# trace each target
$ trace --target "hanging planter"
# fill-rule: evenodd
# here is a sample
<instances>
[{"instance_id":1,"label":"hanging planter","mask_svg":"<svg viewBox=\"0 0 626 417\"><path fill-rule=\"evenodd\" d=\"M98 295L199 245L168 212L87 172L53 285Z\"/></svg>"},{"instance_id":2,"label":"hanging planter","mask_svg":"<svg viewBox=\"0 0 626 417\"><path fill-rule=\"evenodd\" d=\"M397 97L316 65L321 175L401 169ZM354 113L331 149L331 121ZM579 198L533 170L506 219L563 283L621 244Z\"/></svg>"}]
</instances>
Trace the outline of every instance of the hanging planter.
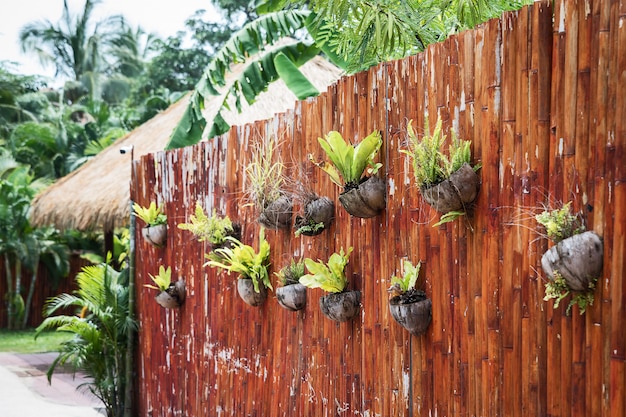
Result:
<instances>
[{"instance_id":1,"label":"hanging planter","mask_svg":"<svg viewBox=\"0 0 626 417\"><path fill-rule=\"evenodd\" d=\"M142 230L142 235L146 241L157 247L161 247L165 245L167 237L167 216L162 212L162 208L152 201L148 207L143 207L136 203L133 204L134 215L144 221L145 226Z\"/></svg>"},{"instance_id":2,"label":"hanging planter","mask_svg":"<svg viewBox=\"0 0 626 417\"><path fill-rule=\"evenodd\" d=\"M355 146L343 139L339 132L332 131L324 138L318 138L320 145L332 163L332 165L324 161L316 162L310 154L309 159L330 176L330 180L344 189L338 198L346 211L354 217L369 218L376 216L386 207L386 182L375 175L383 164L372 162L382 145L382 139L379 131L374 131Z\"/></svg>"},{"instance_id":3,"label":"hanging planter","mask_svg":"<svg viewBox=\"0 0 626 417\"><path fill-rule=\"evenodd\" d=\"M264 285L260 285L257 292L254 287L254 283L252 279L240 277L237 281L237 287L238 293L242 300L249 305L256 307L262 305L267 297L267 290Z\"/></svg>"},{"instance_id":4,"label":"hanging planter","mask_svg":"<svg viewBox=\"0 0 626 417\"><path fill-rule=\"evenodd\" d=\"M320 308L323 314L330 319L339 322L344 322L353 319L358 313L360 309L361 294L360 291L352 290L354 291L348 291L336 293L331 293L321 297L319 300Z\"/></svg>"},{"instance_id":5,"label":"hanging planter","mask_svg":"<svg viewBox=\"0 0 626 417\"><path fill-rule=\"evenodd\" d=\"M418 336L424 333L430 324L432 319L432 304L431 300L427 298L423 292L413 291L394 297L389 300L389 305L390 313L397 323L398 323L412 334Z\"/></svg>"},{"instance_id":6,"label":"hanging planter","mask_svg":"<svg viewBox=\"0 0 626 417\"><path fill-rule=\"evenodd\" d=\"M297 283L276 288L276 295L279 305L284 308L291 311L298 311L305 307L306 303L306 287L301 284Z\"/></svg>"},{"instance_id":7,"label":"hanging planter","mask_svg":"<svg viewBox=\"0 0 626 417\"><path fill-rule=\"evenodd\" d=\"M553 280L555 271L557 271L565 280L570 290L582 292L588 290L591 282L599 277L602 271L603 265L603 243L601 238L593 231L589 231L574 235L559 242L544 253L541 259L542 268L549 278Z\"/></svg>"},{"instance_id":8,"label":"hanging planter","mask_svg":"<svg viewBox=\"0 0 626 417\"><path fill-rule=\"evenodd\" d=\"M251 160L245 168L245 181L246 185L245 192L247 202L255 208L258 223L266 228L276 230L289 228L292 222L293 202L284 189L285 177L283 173L284 165L280 160L273 156L278 147L273 139L263 140L253 145L251 149Z\"/></svg>"},{"instance_id":9,"label":"hanging planter","mask_svg":"<svg viewBox=\"0 0 626 417\"><path fill-rule=\"evenodd\" d=\"M602 238L592 231L585 231L579 218L570 211L570 201L558 209L546 210L535 216L536 220L545 227L547 237L554 241L555 245L546 251L541 259L542 268L546 274L548 279L545 285L545 293L544 302L554 298L554 308L558 308L561 301L566 297L572 295L565 314L570 312L572 305L578 305L580 314L584 314L588 306L593 304L595 285L602 272L603 264L603 245Z\"/></svg>"},{"instance_id":10,"label":"hanging planter","mask_svg":"<svg viewBox=\"0 0 626 417\"><path fill-rule=\"evenodd\" d=\"M280 306L291 311L297 311L302 309L306 304L306 287L299 283L299 279L304 275L304 262L301 260L295 261L292 259L289 265L284 266L282 269L274 274L277 275L279 285L275 291L277 300Z\"/></svg>"},{"instance_id":11,"label":"hanging planter","mask_svg":"<svg viewBox=\"0 0 626 417\"><path fill-rule=\"evenodd\" d=\"M163 307L168 309L180 307L184 302L186 297L185 281L180 279L175 283L170 285L166 290L161 292L154 297L157 303Z\"/></svg>"},{"instance_id":12,"label":"hanging planter","mask_svg":"<svg viewBox=\"0 0 626 417\"><path fill-rule=\"evenodd\" d=\"M145 284L144 286L148 288L154 289L160 292L154 297L158 304L165 308L177 308L182 305L186 297L185 282L181 279L174 283L171 282L171 267L165 268L162 264L159 268L159 273L156 275L149 274L152 280L155 285Z\"/></svg>"},{"instance_id":13,"label":"hanging planter","mask_svg":"<svg viewBox=\"0 0 626 417\"><path fill-rule=\"evenodd\" d=\"M475 200L478 194L480 186L480 179L474 170L468 163L464 163L459 169L451 174L449 178L444 180L438 184L430 187L420 189L422 196L427 203L441 213L444 214L455 211L465 211L468 206Z\"/></svg>"},{"instance_id":14,"label":"hanging planter","mask_svg":"<svg viewBox=\"0 0 626 417\"><path fill-rule=\"evenodd\" d=\"M303 216L297 215L294 222L295 234L297 236L301 235L310 236L318 235L330 226L334 218L334 203L329 197L321 197L315 196L315 198L305 204Z\"/></svg>"},{"instance_id":15,"label":"hanging planter","mask_svg":"<svg viewBox=\"0 0 626 417\"><path fill-rule=\"evenodd\" d=\"M458 139L454 130L451 129L452 142L449 147L449 155L444 154L442 150L446 137L442 130L442 119L438 118L436 128L431 136L429 132L428 119L425 117L425 135L419 140L412 126L412 120L407 124L408 140L411 149L401 151L410 156L416 183L425 202L442 214L440 220L435 226L452 221L461 216L465 215L478 194L480 186L480 179L476 172L481 166L470 166L471 152L470 148L471 142Z\"/></svg>"},{"instance_id":16,"label":"hanging planter","mask_svg":"<svg viewBox=\"0 0 626 417\"><path fill-rule=\"evenodd\" d=\"M330 293L319 298L320 308L323 314L334 321L342 322L350 320L356 316L360 309L361 295L359 291L346 291L347 283L347 279L344 270L348 262L349 256L353 249L351 246L346 253L342 247L339 253L333 253L329 258L327 263L306 258L304 263L310 274L303 275L298 282L309 288L319 288Z\"/></svg>"},{"instance_id":17,"label":"hanging planter","mask_svg":"<svg viewBox=\"0 0 626 417\"><path fill-rule=\"evenodd\" d=\"M392 286L387 290L390 294L389 305L390 312L395 321L397 322L412 334L418 336L424 333L430 324L432 317L432 304L431 300L427 298L424 292L415 288L418 278L421 265L421 262L414 266L410 261L405 260L403 264L404 273L401 279L395 276L391 278Z\"/></svg>"},{"instance_id":18,"label":"hanging planter","mask_svg":"<svg viewBox=\"0 0 626 417\"><path fill-rule=\"evenodd\" d=\"M386 206L386 185L383 179L374 176L367 178L356 187L343 192L339 196L339 200L346 211L354 217L365 218L369 218L374 217L381 213Z\"/></svg>"},{"instance_id":19,"label":"hanging planter","mask_svg":"<svg viewBox=\"0 0 626 417\"><path fill-rule=\"evenodd\" d=\"M239 276L237 282L237 289L240 296L247 304L255 307L263 304L267 296L267 288L273 289L270 281L268 272L270 252L270 246L264 236L264 229L261 229L259 237L259 249L257 253L254 248L230 237L226 239L234 244L220 248L206 255L209 259L204 266L218 267L224 269L230 273L235 271Z\"/></svg>"},{"instance_id":20,"label":"hanging planter","mask_svg":"<svg viewBox=\"0 0 626 417\"><path fill-rule=\"evenodd\" d=\"M292 200L287 196L283 195L265 207L261 212L258 218L258 223L267 228L276 230L281 229L287 229L290 227L291 223L293 208Z\"/></svg>"},{"instance_id":21,"label":"hanging planter","mask_svg":"<svg viewBox=\"0 0 626 417\"><path fill-rule=\"evenodd\" d=\"M162 247L165 245L167 238L167 225L163 224L158 225L142 227L142 235L146 241L154 246L158 247Z\"/></svg>"}]
</instances>

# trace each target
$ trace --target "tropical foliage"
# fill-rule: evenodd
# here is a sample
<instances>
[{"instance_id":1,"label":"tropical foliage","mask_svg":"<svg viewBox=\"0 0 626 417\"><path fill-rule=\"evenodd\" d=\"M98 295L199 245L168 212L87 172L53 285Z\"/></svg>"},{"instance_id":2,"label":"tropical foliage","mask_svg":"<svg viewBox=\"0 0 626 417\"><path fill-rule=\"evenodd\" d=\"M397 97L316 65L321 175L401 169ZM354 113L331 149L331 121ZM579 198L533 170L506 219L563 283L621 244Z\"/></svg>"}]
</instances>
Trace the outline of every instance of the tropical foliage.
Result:
<instances>
[{"instance_id":1,"label":"tropical foliage","mask_svg":"<svg viewBox=\"0 0 626 417\"><path fill-rule=\"evenodd\" d=\"M294 284L298 284L300 278L305 274L305 265L303 260L297 260L291 259L290 263L279 270L279 271L274 273L277 277L280 285L285 286Z\"/></svg>"},{"instance_id":2,"label":"tropical foliage","mask_svg":"<svg viewBox=\"0 0 626 417\"><path fill-rule=\"evenodd\" d=\"M414 174L418 187L425 188L438 184L460 168L465 163L469 163L471 159L471 141L460 140L456 135L455 131L451 129L452 140L449 146L449 151L447 156L443 151L443 146L446 140L446 136L443 132L441 118L438 118L434 131L431 135L427 117L425 120L425 132L427 132L422 138L418 138L412 126L412 120L408 123L407 127L409 146L409 150L402 150L402 152L408 155L411 159Z\"/></svg>"},{"instance_id":3,"label":"tropical foliage","mask_svg":"<svg viewBox=\"0 0 626 417\"><path fill-rule=\"evenodd\" d=\"M162 264L159 268L159 273L156 275L149 274L152 281L155 285L148 284L144 284L145 287L153 289L160 291L166 291L171 285L171 267L165 268Z\"/></svg>"},{"instance_id":4,"label":"tropical foliage","mask_svg":"<svg viewBox=\"0 0 626 417\"><path fill-rule=\"evenodd\" d=\"M108 417L120 416L124 415L126 390L131 381L126 379L127 353L128 339L136 328L136 324L131 317L129 308L128 269L121 273L106 264L85 267L76 277L78 289L72 294L62 294L49 300L46 304L45 313L47 317L37 329L37 334L50 329L71 333L74 337L61 345L59 355L50 366L47 375L49 381L57 367L67 363L73 365L74 369L85 373L93 381L86 383L86 387L103 402ZM58 311L67 308L74 308L83 313L79 314L52 316Z\"/></svg>"},{"instance_id":5,"label":"tropical foliage","mask_svg":"<svg viewBox=\"0 0 626 417\"><path fill-rule=\"evenodd\" d=\"M535 216L536 221L544 227L548 237L550 239L557 243L562 240L584 231L584 227L581 223L578 217L571 212L571 202L567 202L560 208L552 210L545 210L541 213Z\"/></svg>"},{"instance_id":6,"label":"tropical foliage","mask_svg":"<svg viewBox=\"0 0 626 417\"><path fill-rule=\"evenodd\" d=\"M368 175L374 175L382 167L382 163L374 163L373 160L382 145L382 139L379 131L373 132L356 145L350 144L343 138L339 132L332 131L323 138L318 138L318 141L328 157L331 161L332 165L324 161L320 162L315 162L313 156L309 154L309 159L329 175L331 181L343 188L357 187L366 169Z\"/></svg>"},{"instance_id":7,"label":"tropical foliage","mask_svg":"<svg viewBox=\"0 0 626 417\"><path fill-rule=\"evenodd\" d=\"M336 65L350 73L364 70L380 62L399 58L422 51L429 44L443 40L451 34L498 16L504 11L518 9L532 0L507 1L501 0L426 0L353 2L345 0L314 0L266 0L256 3L259 17L234 35L212 59L205 74L196 86L186 113L171 137L167 148L181 147L199 142L204 132L210 138L223 133L230 127L219 111L213 120L206 121L202 114L205 99L212 95L219 95L223 108L230 108L229 95L239 110L242 95L249 103L272 82L279 77L294 91L299 91L298 99L318 94L296 68L321 52ZM246 62L244 74L227 85L225 74L233 70L232 64ZM300 39L288 52L281 50L280 41L288 37ZM276 59L281 51L286 55Z\"/></svg>"},{"instance_id":8,"label":"tropical foliage","mask_svg":"<svg viewBox=\"0 0 626 417\"><path fill-rule=\"evenodd\" d=\"M221 245L226 241L226 237L232 234L234 230L232 222L228 216L219 217L215 209L210 217L208 216L199 202L196 202L195 214L190 216L190 223L182 223L178 224L178 228L182 230L187 230L197 236L199 241L207 241L214 245Z\"/></svg>"},{"instance_id":9,"label":"tropical foliage","mask_svg":"<svg viewBox=\"0 0 626 417\"><path fill-rule=\"evenodd\" d=\"M224 269L229 273L233 272L240 275L241 277L251 279L253 282L255 292L260 293L259 285L263 285L267 288L273 289L268 272L269 267L270 245L265 238L264 229L261 229L259 240L259 249L257 253L252 246L246 245L234 238L229 236L225 239L233 243L232 247L229 246L217 249L206 256L209 260L204 266L216 267Z\"/></svg>"},{"instance_id":10,"label":"tropical foliage","mask_svg":"<svg viewBox=\"0 0 626 417\"><path fill-rule=\"evenodd\" d=\"M405 293L414 287L417 282L421 266L421 261L415 266L408 260L404 260L403 265L403 275L400 277L394 276L391 278L391 282L392 286L397 286L401 293Z\"/></svg>"},{"instance_id":11,"label":"tropical foliage","mask_svg":"<svg viewBox=\"0 0 626 417\"><path fill-rule=\"evenodd\" d=\"M143 207L137 203L133 203L133 209L135 216L139 218L148 226L154 226L158 225L167 224L167 216L163 212L161 206L157 206L153 200L148 207Z\"/></svg>"},{"instance_id":12,"label":"tropical foliage","mask_svg":"<svg viewBox=\"0 0 626 417\"><path fill-rule=\"evenodd\" d=\"M309 273L303 276L298 280L301 284L309 288L320 288L325 291L332 293L338 293L344 291L348 283L344 270L349 261L349 256L354 248L349 247L346 253L342 247L339 253L333 253L326 264L322 260L315 261L310 258L304 260L305 265Z\"/></svg>"}]
</instances>

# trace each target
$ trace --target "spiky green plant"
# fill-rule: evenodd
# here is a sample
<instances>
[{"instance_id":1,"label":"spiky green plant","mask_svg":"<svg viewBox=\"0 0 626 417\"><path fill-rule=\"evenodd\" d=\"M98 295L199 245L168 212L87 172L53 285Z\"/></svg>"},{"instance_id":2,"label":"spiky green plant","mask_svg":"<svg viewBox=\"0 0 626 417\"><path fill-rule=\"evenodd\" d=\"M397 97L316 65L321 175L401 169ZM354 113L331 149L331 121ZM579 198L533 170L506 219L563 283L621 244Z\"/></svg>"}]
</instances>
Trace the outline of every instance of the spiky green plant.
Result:
<instances>
[{"instance_id":1,"label":"spiky green plant","mask_svg":"<svg viewBox=\"0 0 626 417\"><path fill-rule=\"evenodd\" d=\"M265 238L264 229L261 229L259 240L259 250L257 253L252 246L246 245L234 238L229 236L225 239L233 243L232 247L226 247L220 248L206 255L209 260L204 266L216 267L224 269L229 273L234 272L241 275L242 277L252 279L255 292L260 293L259 285L262 284L267 288L273 289L269 277L269 268L270 246Z\"/></svg>"},{"instance_id":2,"label":"spiky green plant","mask_svg":"<svg viewBox=\"0 0 626 417\"><path fill-rule=\"evenodd\" d=\"M163 212L162 206L157 206L153 200L148 207L144 207L136 203L133 204L133 208L135 216L140 218L148 226L152 226L164 224L167 224L167 216Z\"/></svg>"},{"instance_id":3,"label":"spiky green plant","mask_svg":"<svg viewBox=\"0 0 626 417\"><path fill-rule=\"evenodd\" d=\"M70 362L76 370L84 372L92 381L82 384L104 403L108 417L124 415L126 385L133 382L125 379L128 335L137 328L137 324L131 317L129 306L128 276L127 269L120 273L105 263L97 265L84 267L76 277L78 289L72 294L62 294L48 300L45 306L46 318L36 330L37 334L50 329L73 334L73 338L63 343L58 356L48 370L47 375L49 382L57 366ZM51 316L56 312L68 308L81 308L84 314Z\"/></svg>"}]
</instances>

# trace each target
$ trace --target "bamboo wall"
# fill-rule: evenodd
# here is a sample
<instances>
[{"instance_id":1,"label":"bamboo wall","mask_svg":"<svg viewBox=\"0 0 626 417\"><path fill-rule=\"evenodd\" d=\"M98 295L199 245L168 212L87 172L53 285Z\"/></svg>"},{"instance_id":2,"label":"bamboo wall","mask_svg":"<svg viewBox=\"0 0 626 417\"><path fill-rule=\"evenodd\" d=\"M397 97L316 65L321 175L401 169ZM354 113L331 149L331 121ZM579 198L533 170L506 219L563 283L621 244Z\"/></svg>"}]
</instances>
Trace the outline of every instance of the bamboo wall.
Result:
<instances>
[{"instance_id":1,"label":"bamboo wall","mask_svg":"<svg viewBox=\"0 0 626 417\"><path fill-rule=\"evenodd\" d=\"M626 5L615 1L556 1L553 12L548 3L538 3L431 46L424 53L344 78L319 97L296 103L294 111L232 130L220 138L191 147L149 155L135 162L131 197L144 206L154 199L164 204L169 226L167 247L152 248L137 235L137 281L140 286L164 264L187 282L187 302L178 310L164 310L153 301L154 291L138 286L139 343L136 388L139 416L566 416L626 416L626 355L624 263L626 192L626 103L621 93L626 87ZM337 323L324 317L317 306L322 290L309 290L306 309L295 313L282 309L271 296L261 308L248 307L237 295L235 277L203 266L208 248L175 225L188 221L197 200L243 224L245 242L256 246L259 230L253 209L243 204L244 172L251 146L262 138L279 138L281 159L293 170L303 166L318 193L332 197L337 205L334 225L318 237L294 237L292 231L265 231L271 246L274 272L297 256L325 259L341 247L355 247L348 266L349 288L362 291L362 311L353 322ZM594 305L582 317L574 307L570 316L543 300L545 286L539 258L548 247L531 213L561 201L572 201L573 207L604 240L604 270L597 287ZM433 228L438 216L421 198L405 155L407 120L420 130L427 116L433 127L440 114L446 129L454 127L462 138L473 140L473 162L481 164L482 187L472 216ZM305 158L310 153L322 160L317 138L334 129L355 140L377 129L383 132L382 174L387 181L387 210L373 219L351 218L336 200L341 190ZM399 273L402 260L422 261L423 287L433 304L433 321L423 337L412 336L390 318L386 291L392 275Z\"/></svg>"}]
</instances>

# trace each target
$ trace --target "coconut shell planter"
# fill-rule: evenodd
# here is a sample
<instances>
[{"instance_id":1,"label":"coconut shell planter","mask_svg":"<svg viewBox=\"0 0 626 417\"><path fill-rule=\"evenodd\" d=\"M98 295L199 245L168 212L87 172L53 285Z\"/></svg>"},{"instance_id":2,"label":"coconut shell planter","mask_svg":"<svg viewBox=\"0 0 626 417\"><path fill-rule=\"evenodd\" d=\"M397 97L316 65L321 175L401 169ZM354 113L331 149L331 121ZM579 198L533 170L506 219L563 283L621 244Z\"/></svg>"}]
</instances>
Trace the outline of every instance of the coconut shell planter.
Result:
<instances>
[{"instance_id":1,"label":"coconut shell planter","mask_svg":"<svg viewBox=\"0 0 626 417\"><path fill-rule=\"evenodd\" d=\"M554 280L554 273L558 271L565 280L571 291L588 291L590 282L599 277L602 271L603 265L603 243L601 238L593 231L588 231L574 235L559 242L551 248L542 256L541 261L542 268L547 275L549 279Z\"/></svg>"},{"instance_id":2,"label":"coconut shell planter","mask_svg":"<svg viewBox=\"0 0 626 417\"><path fill-rule=\"evenodd\" d=\"M165 308L170 309L179 307L184 303L186 296L185 282L181 279L176 282L171 284L167 290L161 292L155 296L155 300L156 300L158 304Z\"/></svg>"},{"instance_id":3,"label":"coconut shell planter","mask_svg":"<svg viewBox=\"0 0 626 417\"><path fill-rule=\"evenodd\" d=\"M291 226L293 207L292 200L286 196L282 196L266 206L259 216L258 223L267 228L276 230L279 229L287 229Z\"/></svg>"},{"instance_id":4,"label":"coconut shell planter","mask_svg":"<svg viewBox=\"0 0 626 417\"><path fill-rule=\"evenodd\" d=\"M346 211L354 217L365 218L369 218L374 217L381 213L386 206L386 182L380 177L373 176L371 177L364 177L357 187L353 187L345 190L339 195L339 200Z\"/></svg>"},{"instance_id":5,"label":"coconut shell planter","mask_svg":"<svg viewBox=\"0 0 626 417\"><path fill-rule=\"evenodd\" d=\"M256 292L254 288L253 279L240 277L237 281L237 287L238 293L242 300L247 304L251 306L256 307L262 305L267 297L267 290L263 284L259 282L259 292Z\"/></svg>"},{"instance_id":6,"label":"coconut shell planter","mask_svg":"<svg viewBox=\"0 0 626 417\"><path fill-rule=\"evenodd\" d=\"M358 313L360 309L361 293L355 290L336 293L330 293L319 298L320 308L323 314L330 319L339 322L345 322L354 318Z\"/></svg>"},{"instance_id":7,"label":"coconut shell planter","mask_svg":"<svg viewBox=\"0 0 626 417\"><path fill-rule=\"evenodd\" d=\"M303 309L306 304L306 287L301 284L297 283L295 284L287 285L276 288L276 296L280 306L290 311L297 311Z\"/></svg>"},{"instance_id":8,"label":"coconut shell planter","mask_svg":"<svg viewBox=\"0 0 626 417\"><path fill-rule=\"evenodd\" d=\"M412 289L401 295L395 296L389 300L389 305L390 313L397 323L398 323L412 334L418 336L424 333L430 324L432 319L432 303L422 291Z\"/></svg>"},{"instance_id":9,"label":"coconut shell planter","mask_svg":"<svg viewBox=\"0 0 626 417\"><path fill-rule=\"evenodd\" d=\"M334 212L335 208L334 203L329 197L320 197L308 203L304 208L304 216L295 216L294 228L301 234L307 236L315 236L320 234L330 226L334 218Z\"/></svg>"},{"instance_id":10,"label":"coconut shell planter","mask_svg":"<svg viewBox=\"0 0 626 417\"><path fill-rule=\"evenodd\" d=\"M480 186L480 178L469 164L465 163L447 179L435 185L420 190L423 198L428 204L439 212L445 214L454 211L466 211L466 207L472 203L476 198L478 194Z\"/></svg>"},{"instance_id":11,"label":"coconut shell planter","mask_svg":"<svg viewBox=\"0 0 626 417\"><path fill-rule=\"evenodd\" d=\"M144 239L154 246L161 247L165 245L167 237L167 224L158 224L160 225L147 226L142 229L142 235Z\"/></svg>"}]
</instances>

